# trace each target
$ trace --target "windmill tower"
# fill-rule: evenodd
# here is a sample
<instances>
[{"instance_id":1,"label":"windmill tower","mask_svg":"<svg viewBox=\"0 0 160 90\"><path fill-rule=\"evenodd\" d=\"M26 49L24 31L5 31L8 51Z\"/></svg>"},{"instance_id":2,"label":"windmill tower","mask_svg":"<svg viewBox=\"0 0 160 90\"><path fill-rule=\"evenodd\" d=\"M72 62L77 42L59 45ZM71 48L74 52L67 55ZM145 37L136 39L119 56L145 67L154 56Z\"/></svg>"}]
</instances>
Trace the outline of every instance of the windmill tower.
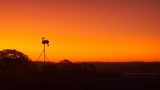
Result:
<instances>
[{"instance_id":1,"label":"windmill tower","mask_svg":"<svg viewBox=\"0 0 160 90\"><path fill-rule=\"evenodd\" d=\"M45 39L45 37L42 37L42 43L44 46L44 48L38 59L39 60L43 53L44 57L44 64L46 61L46 57L47 59L46 54L46 44L49 48L49 40Z\"/></svg>"},{"instance_id":2,"label":"windmill tower","mask_svg":"<svg viewBox=\"0 0 160 90\"><path fill-rule=\"evenodd\" d=\"M49 40L46 40L45 37L42 37L42 44L44 44L44 63L46 60L46 44L47 44L49 48Z\"/></svg>"}]
</instances>

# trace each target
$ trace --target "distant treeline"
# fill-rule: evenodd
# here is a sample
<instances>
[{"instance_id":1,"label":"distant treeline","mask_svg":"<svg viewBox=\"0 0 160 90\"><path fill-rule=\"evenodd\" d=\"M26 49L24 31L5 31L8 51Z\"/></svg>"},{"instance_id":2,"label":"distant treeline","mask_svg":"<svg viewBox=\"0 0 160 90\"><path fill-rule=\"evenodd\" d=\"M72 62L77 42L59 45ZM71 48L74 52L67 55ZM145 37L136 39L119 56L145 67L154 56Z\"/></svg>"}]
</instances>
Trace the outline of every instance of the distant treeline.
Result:
<instances>
[{"instance_id":1,"label":"distant treeline","mask_svg":"<svg viewBox=\"0 0 160 90\"><path fill-rule=\"evenodd\" d=\"M92 64L95 66L96 70L103 72L108 71L116 72L133 73L160 73L160 62L93 62Z\"/></svg>"},{"instance_id":2,"label":"distant treeline","mask_svg":"<svg viewBox=\"0 0 160 90\"><path fill-rule=\"evenodd\" d=\"M160 73L160 62L82 62L72 63L71 61L67 60L69 62L76 65L90 65L94 71L103 72L114 72L129 73ZM61 65L59 64L63 62L62 60L60 63L48 62L46 62L46 65ZM34 63L39 67L43 66L44 64L44 62L40 62L36 61Z\"/></svg>"}]
</instances>

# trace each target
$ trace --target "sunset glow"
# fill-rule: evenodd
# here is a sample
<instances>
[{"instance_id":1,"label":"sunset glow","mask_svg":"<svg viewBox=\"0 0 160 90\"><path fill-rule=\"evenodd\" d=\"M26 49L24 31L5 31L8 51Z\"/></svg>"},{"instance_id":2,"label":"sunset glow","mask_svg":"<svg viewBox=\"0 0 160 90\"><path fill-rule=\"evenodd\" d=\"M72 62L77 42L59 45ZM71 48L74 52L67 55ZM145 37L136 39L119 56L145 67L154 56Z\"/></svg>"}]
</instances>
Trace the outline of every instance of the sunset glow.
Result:
<instances>
[{"instance_id":1,"label":"sunset glow","mask_svg":"<svg viewBox=\"0 0 160 90\"><path fill-rule=\"evenodd\" d=\"M105 62L134 61L160 61L160 1L156 0L6 0L4 1L0 1L0 37L1 42L0 49L15 49L21 51L29 56L32 60L36 60L39 56L43 49L43 45L41 43L41 37L44 36L50 40L50 45L47 49L47 56L50 61L56 62L64 59L68 59L74 62L83 61L101 61Z\"/></svg>"}]
</instances>

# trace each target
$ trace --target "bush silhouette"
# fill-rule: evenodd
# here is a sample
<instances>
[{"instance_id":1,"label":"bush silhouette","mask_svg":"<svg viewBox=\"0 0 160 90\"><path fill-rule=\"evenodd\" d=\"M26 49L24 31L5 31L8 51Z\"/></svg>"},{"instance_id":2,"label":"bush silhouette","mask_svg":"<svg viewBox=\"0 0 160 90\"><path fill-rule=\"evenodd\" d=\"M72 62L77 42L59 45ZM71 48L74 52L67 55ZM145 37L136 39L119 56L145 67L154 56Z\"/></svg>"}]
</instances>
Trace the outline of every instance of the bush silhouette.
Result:
<instances>
[{"instance_id":1,"label":"bush silhouette","mask_svg":"<svg viewBox=\"0 0 160 90\"><path fill-rule=\"evenodd\" d=\"M7 64L11 63L14 64L12 63L16 64L14 63L20 64L29 62L31 60L27 57L29 56L27 56L21 52L14 50L6 49L2 51L0 51L0 60L3 60L1 61Z\"/></svg>"},{"instance_id":2,"label":"bush silhouette","mask_svg":"<svg viewBox=\"0 0 160 90\"><path fill-rule=\"evenodd\" d=\"M29 59L27 55L23 54L23 53L13 49L14 50L9 49L5 49L5 50L0 51L0 63L1 61L0 66L1 71L6 72L13 72L13 74L28 73L30 73L37 70L38 69L35 64L30 60L32 59ZM19 73L14 73L17 72Z\"/></svg>"},{"instance_id":3,"label":"bush silhouette","mask_svg":"<svg viewBox=\"0 0 160 90\"><path fill-rule=\"evenodd\" d=\"M93 65L89 63L74 63L69 60L66 59L64 60L59 63L54 63L46 65L45 64L42 68L42 71L48 75L50 75L56 78L56 79L60 78L61 79L80 79L84 78L84 79L88 78L92 78L96 72L96 70L94 66L95 65Z\"/></svg>"}]
</instances>

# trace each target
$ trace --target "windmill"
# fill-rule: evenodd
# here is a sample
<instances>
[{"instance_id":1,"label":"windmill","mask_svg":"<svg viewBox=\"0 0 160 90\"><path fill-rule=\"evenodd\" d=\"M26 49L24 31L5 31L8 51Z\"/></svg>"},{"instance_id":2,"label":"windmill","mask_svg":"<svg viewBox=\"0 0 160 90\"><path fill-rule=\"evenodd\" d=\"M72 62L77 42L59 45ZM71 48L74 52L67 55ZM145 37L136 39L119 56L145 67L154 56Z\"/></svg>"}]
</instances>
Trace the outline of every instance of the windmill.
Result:
<instances>
[{"instance_id":1,"label":"windmill","mask_svg":"<svg viewBox=\"0 0 160 90\"><path fill-rule=\"evenodd\" d=\"M42 43L44 46L44 48L38 59L39 60L43 53L44 55L44 64L46 61L46 57L47 59L46 52L46 44L49 48L49 40L45 39L45 37L42 37Z\"/></svg>"}]
</instances>

